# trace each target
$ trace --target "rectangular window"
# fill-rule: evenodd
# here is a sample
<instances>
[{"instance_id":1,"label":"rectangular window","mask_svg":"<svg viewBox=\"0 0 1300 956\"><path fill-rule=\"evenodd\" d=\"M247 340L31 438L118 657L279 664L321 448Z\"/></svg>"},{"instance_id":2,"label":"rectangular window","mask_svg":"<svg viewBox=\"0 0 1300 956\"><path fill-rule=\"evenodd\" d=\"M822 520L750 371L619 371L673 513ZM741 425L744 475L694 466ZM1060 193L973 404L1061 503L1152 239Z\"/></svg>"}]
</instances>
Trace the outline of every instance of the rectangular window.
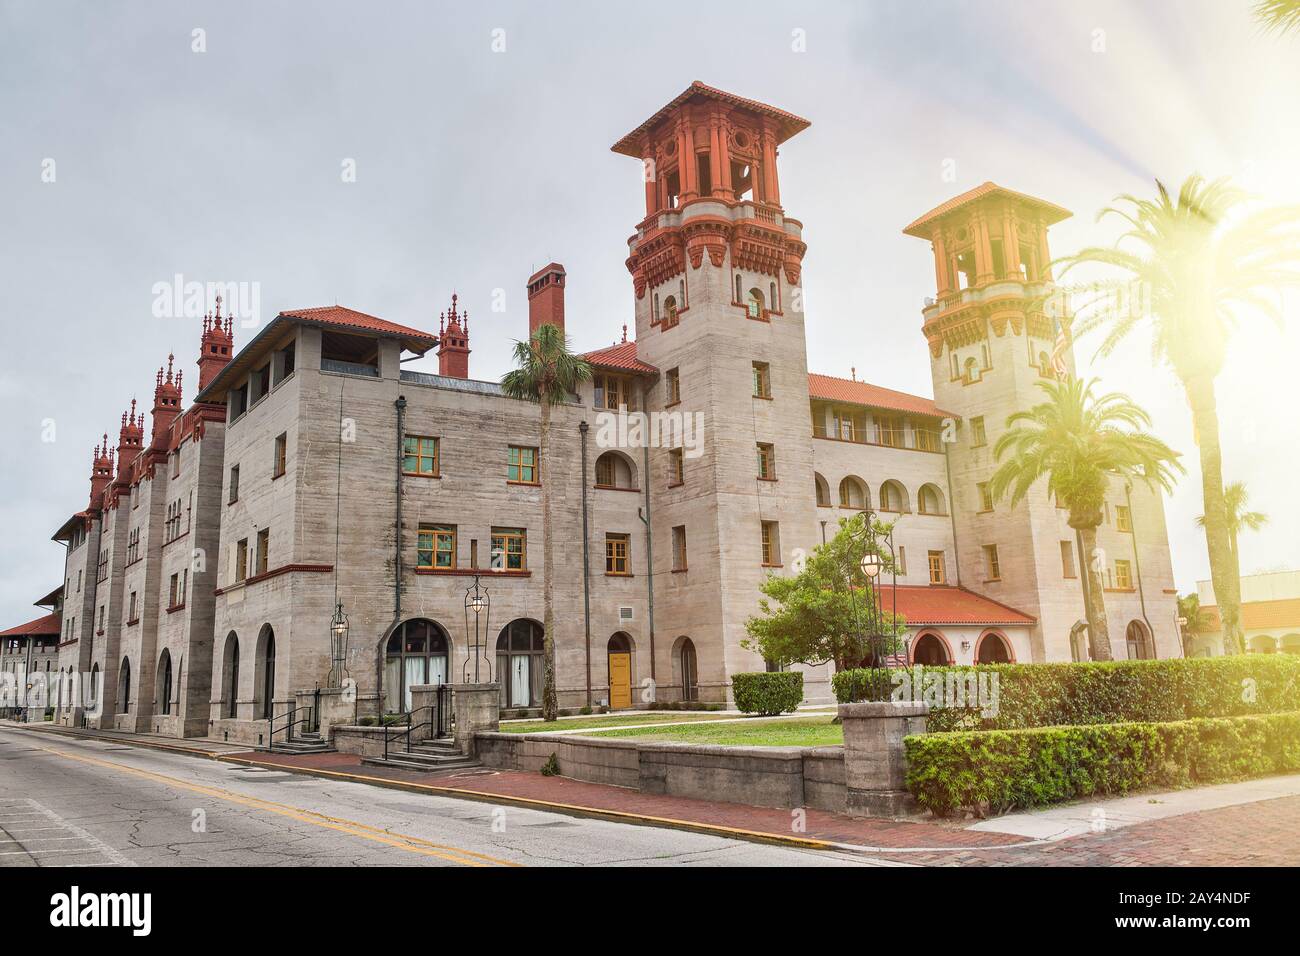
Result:
<instances>
[{"instance_id":1,"label":"rectangular window","mask_svg":"<svg viewBox=\"0 0 1300 956\"><path fill-rule=\"evenodd\" d=\"M774 446L769 443L757 443L758 478L766 480L776 480Z\"/></svg>"},{"instance_id":2,"label":"rectangular window","mask_svg":"<svg viewBox=\"0 0 1300 956\"><path fill-rule=\"evenodd\" d=\"M998 550L996 545L984 545L983 550L985 565L986 581L996 581L1000 580L1000 564L998 554Z\"/></svg>"},{"instance_id":3,"label":"rectangular window","mask_svg":"<svg viewBox=\"0 0 1300 956\"><path fill-rule=\"evenodd\" d=\"M687 571L687 554L686 529L684 525L672 527L672 571Z\"/></svg>"},{"instance_id":4,"label":"rectangular window","mask_svg":"<svg viewBox=\"0 0 1300 956\"><path fill-rule=\"evenodd\" d=\"M876 416L875 421L876 443L888 447L904 447L904 431L902 423L899 419Z\"/></svg>"},{"instance_id":5,"label":"rectangular window","mask_svg":"<svg viewBox=\"0 0 1300 956\"><path fill-rule=\"evenodd\" d=\"M672 368L667 371L665 375L665 401L667 405L673 405L681 401L680 388L679 368Z\"/></svg>"},{"instance_id":6,"label":"rectangular window","mask_svg":"<svg viewBox=\"0 0 1300 956\"><path fill-rule=\"evenodd\" d=\"M1132 580L1131 563L1127 560L1115 560L1115 566L1114 579L1116 587L1122 589L1131 589L1133 585Z\"/></svg>"},{"instance_id":7,"label":"rectangular window","mask_svg":"<svg viewBox=\"0 0 1300 956\"><path fill-rule=\"evenodd\" d=\"M170 576L169 583L168 608L174 608L180 603L179 594L179 573L175 573Z\"/></svg>"},{"instance_id":8,"label":"rectangular window","mask_svg":"<svg viewBox=\"0 0 1300 956\"><path fill-rule=\"evenodd\" d=\"M524 529L501 528L493 528L491 534L491 570L521 571L526 569L526 533Z\"/></svg>"},{"instance_id":9,"label":"rectangular window","mask_svg":"<svg viewBox=\"0 0 1300 956\"><path fill-rule=\"evenodd\" d=\"M938 452L940 449L940 437L938 432L931 429L920 427L914 425L913 430L915 438L915 446L918 450L922 450L932 452Z\"/></svg>"},{"instance_id":10,"label":"rectangular window","mask_svg":"<svg viewBox=\"0 0 1300 956\"><path fill-rule=\"evenodd\" d=\"M417 547L417 567L430 568L451 569L456 567L456 553L457 527L452 525L430 525L419 528Z\"/></svg>"},{"instance_id":11,"label":"rectangular window","mask_svg":"<svg viewBox=\"0 0 1300 956\"><path fill-rule=\"evenodd\" d=\"M1132 525L1131 512L1129 507L1125 505L1117 505L1115 510L1116 528L1122 532L1132 532Z\"/></svg>"},{"instance_id":12,"label":"rectangular window","mask_svg":"<svg viewBox=\"0 0 1300 956\"><path fill-rule=\"evenodd\" d=\"M929 583L933 585L943 585L946 581L945 555L943 551L928 551L928 558Z\"/></svg>"},{"instance_id":13,"label":"rectangular window","mask_svg":"<svg viewBox=\"0 0 1300 956\"><path fill-rule=\"evenodd\" d=\"M102 633L104 629L104 624L105 608L102 604L98 609L98 622L96 630Z\"/></svg>"},{"instance_id":14,"label":"rectangular window","mask_svg":"<svg viewBox=\"0 0 1300 956\"><path fill-rule=\"evenodd\" d=\"M770 365L764 362L753 362L753 396L760 398L771 398Z\"/></svg>"},{"instance_id":15,"label":"rectangular window","mask_svg":"<svg viewBox=\"0 0 1300 956\"><path fill-rule=\"evenodd\" d=\"M1060 546L1062 569L1062 574L1064 578L1077 578L1077 573L1074 557L1074 551L1072 543L1068 540L1060 540Z\"/></svg>"},{"instance_id":16,"label":"rectangular window","mask_svg":"<svg viewBox=\"0 0 1300 956\"><path fill-rule=\"evenodd\" d=\"M897 571L900 576L906 576L907 572L906 561L906 551L905 546L900 545L898 549L897 560Z\"/></svg>"},{"instance_id":17,"label":"rectangular window","mask_svg":"<svg viewBox=\"0 0 1300 956\"><path fill-rule=\"evenodd\" d=\"M594 407L600 409L616 410L621 406L632 407L629 398L629 381L619 376L598 374L593 377L594 391Z\"/></svg>"},{"instance_id":18,"label":"rectangular window","mask_svg":"<svg viewBox=\"0 0 1300 956\"><path fill-rule=\"evenodd\" d=\"M269 528L265 528L258 531L257 538L256 574L265 574L269 568Z\"/></svg>"},{"instance_id":19,"label":"rectangular window","mask_svg":"<svg viewBox=\"0 0 1300 956\"><path fill-rule=\"evenodd\" d=\"M981 512L990 512L994 510L994 501L989 482L980 482L977 484L980 500L980 508Z\"/></svg>"},{"instance_id":20,"label":"rectangular window","mask_svg":"<svg viewBox=\"0 0 1300 956\"><path fill-rule=\"evenodd\" d=\"M246 581L247 574L248 539L242 539L236 543L235 552L235 556L234 579L236 583Z\"/></svg>"},{"instance_id":21,"label":"rectangular window","mask_svg":"<svg viewBox=\"0 0 1300 956\"><path fill-rule=\"evenodd\" d=\"M180 472L180 452L178 449L172 456L172 468L171 477L174 478L178 477Z\"/></svg>"},{"instance_id":22,"label":"rectangular window","mask_svg":"<svg viewBox=\"0 0 1300 956\"><path fill-rule=\"evenodd\" d=\"M131 592L129 598L128 622L136 621L138 616L137 599L137 592Z\"/></svg>"},{"instance_id":23,"label":"rectangular window","mask_svg":"<svg viewBox=\"0 0 1300 956\"><path fill-rule=\"evenodd\" d=\"M286 470L287 442L287 433L283 433L275 439L273 474L273 478L277 478L284 475Z\"/></svg>"},{"instance_id":24,"label":"rectangular window","mask_svg":"<svg viewBox=\"0 0 1300 956\"><path fill-rule=\"evenodd\" d=\"M974 417L970 420L971 434L971 447L980 447L986 445L987 441L985 427L985 421L983 416Z\"/></svg>"},{"instance_id":25,"label":"rectangular window","mask_svg":"<svg viewBox=\"0 0 1300 956\"><path fill-rule=\"evenodd\" d=\"M762 564L766 566L780 566L779 524L775 521L761 521L761 538Z\"/></svg>"},{"instance_id":26,"label":"rectangular window","mask_svg":"<svg viewBox=\"0 0 1300 956\"><path fill-rule=\"evenodd\" d=\"M670 472L669 481L670 487L682 484L684 483L684 450L680 448L670 449Z\"/></svg>"},{"instance_id":27,"label":"rectangular window","mask_svg":"<svg viewBox=\"0 0 1300 956\"><path fill-rule=\"evenodd\" d=\"M630 536L626 534L606 534L606 575L626 575L630 574L629 557Z\"/></svg>"},{"instance_id":28,"label":"rectangular window","mask_svg":"<svg viewBox=\"0 0 1300 956\"><path fill-rule=\"evenodd\" d=\"M233 465L230 470L228 503L232 504L238 501L239 495L239 465Z\"/></svg>"},{"instance_id":29,"label":"rectangular window","mask_svg":"<svg viewBox=\"0 0 1300 956\"><path fill-rule=\"evenodd\" d=\"M538 484L537 449L533 447L509 446L507 481Z\"/></svg>"},{"instance_id":30,"label":"rectangular window","mask_svg":"<svg viewBox=\"0 0 1300 956\"><path fill-rule=\"evenodd\" d=\"M404 458L403 468L404 474L429 477L438 477L440 473L439 448L439 439L435 437L411 436L404 436L403 449Z\"/></svg>"}]
</instances>

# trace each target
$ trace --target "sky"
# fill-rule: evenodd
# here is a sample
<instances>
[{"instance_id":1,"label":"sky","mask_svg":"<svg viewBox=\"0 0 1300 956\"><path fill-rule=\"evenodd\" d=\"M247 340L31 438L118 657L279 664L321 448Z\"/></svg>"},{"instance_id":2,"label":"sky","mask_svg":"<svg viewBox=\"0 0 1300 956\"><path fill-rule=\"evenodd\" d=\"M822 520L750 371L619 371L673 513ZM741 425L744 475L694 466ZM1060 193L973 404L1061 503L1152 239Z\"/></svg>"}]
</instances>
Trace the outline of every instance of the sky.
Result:
<instances>
[{"instance_id":1,"label":"sky","mask_svg":"<svg viewBox=\"0 0 1300 956\"><path fill-rule=\"evenodd\" d=\"M595 3L72 2L0 0L0 398L0 529L0 628L38 616L29 603L60 583L64 551L49 536L87 501L92 449L135 397L148 408L155 373L173 351L194 397L199 319L155 314L158 283L237 282L258 293L261 322L282 310L338 303L411 326L434 329L454 290L470 314L473 378L496 379L508 368L512 342L527 333L526 277L553 259L568 269L566 324L576 349L600 348L618 339L634 308L626 242L644 211L640 164L608 148L695 79L797 113L813 125L781 148L781 196L788 214L804 222L808 250L803 269L810 369L932 395L920 310L935 281L928 245L900 232L916 215L986 180L1047 199L1076 213L1051 231L1053 256L1118 237L1120 223L1095 217L1118 193L1152 194L1156 176L1175 185L1192 173L1229 177L1271 203L1300 202L1300 36L1265 35L1250 17L1251 0L891 2ZM1242 334L1218 383L1227 480L1244 479L1270 524L1241 540L1243 572L1300 567L1300 499L1290 486L1300 462L1295 370L1300 353L1300 295L1290 300L1285 331L1262 321ZM1207 576L1196 449L1181 386L1137 336L1113 356L1092 362L1095 340L1077 344L1081 365L1150 410L1156 432L1184 455L1188 471L1166 503L1175 574L1181 592ZM237 347L257 331L236 328Z\"/></svg>"}]
</instances>

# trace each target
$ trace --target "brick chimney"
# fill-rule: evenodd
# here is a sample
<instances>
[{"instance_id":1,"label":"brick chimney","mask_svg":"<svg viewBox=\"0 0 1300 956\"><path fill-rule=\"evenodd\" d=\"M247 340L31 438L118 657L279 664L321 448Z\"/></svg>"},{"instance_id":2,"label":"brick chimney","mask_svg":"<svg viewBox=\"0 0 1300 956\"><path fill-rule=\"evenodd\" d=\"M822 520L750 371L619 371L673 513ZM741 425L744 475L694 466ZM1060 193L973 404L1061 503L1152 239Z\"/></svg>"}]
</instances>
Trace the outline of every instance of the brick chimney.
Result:
<instances>
[{"instance_id":1,"label":"brick chimney","mask_svg":"<svg viewBox=\"0 0 1300 956\"><path fill-rule=\"evenodd\" d=\"M117 468L116 483L123 486L129 485L131 465L143 447L143 411L136 415L136 400L132 399L130 412L123 412L117 452Z\"/></svg>"},{"instance_id":2,"label":"brick chimney","mask_svg":"<svg viewBox=\"0 0 1300 956\"><path fill-rule=\"evenodd\" d=\"M452 294L450 310L441 314L438 354L440 375L462 379L468 379L468 358L471 351L468 346L468 315L467 311L462 314L457 312L457 294Z\"/></svg>"},{"instance_id":3,"label":"brick chimney","mask_svg":"<svg viewBox=\"0 0 1300 956\"><path fill-rule=\"evenodd\" d=\"M90 480L90 507L93 509L101 507L103 493L112 480L113 466L113 459L111 450L108 444L107 434L104 433L101 445L96 446L92 466L92 474Z\"/></svg>"},{"instance_id":4,"label":"brick chimney","mask_svg":"<svg viewBox=\"0 0 1300 956\"><path fill-rule=\"evenodd\" d=\"M203 322L203 330L200 355L198 359L199 373L199 391L205 389L229 362L233 356L233 318L228 316L223 320L221 313L222 298L219 294L216 298L216 316L205 315Z\"/></svg>"},{"instance_id":5,"label":"brick chimney","mask_svg":"<svg viewBox=\"0 0 1300 956\"><path fill-rule=\"evenodd\" d=\"M564 332L564 300L565 270L562 265L552 262L534 274L528 281L529 317L529 336L534 335L538 327L543 324L552 324Z\"/></svg>"},{"instance_id":6,"label":"brick chimney","mask_svg":"<svg viewBox=\"0 0 1300 956\"><path fill-rule=\"evenodd\" d=\"M182 372L173 372L174 355L169 355L165 378L161 367L157 373L154 404L152 412L151 446L156 447L166 447L168 440L168 431L181 410L182 382Z\"/></svg>"}]
</instances>

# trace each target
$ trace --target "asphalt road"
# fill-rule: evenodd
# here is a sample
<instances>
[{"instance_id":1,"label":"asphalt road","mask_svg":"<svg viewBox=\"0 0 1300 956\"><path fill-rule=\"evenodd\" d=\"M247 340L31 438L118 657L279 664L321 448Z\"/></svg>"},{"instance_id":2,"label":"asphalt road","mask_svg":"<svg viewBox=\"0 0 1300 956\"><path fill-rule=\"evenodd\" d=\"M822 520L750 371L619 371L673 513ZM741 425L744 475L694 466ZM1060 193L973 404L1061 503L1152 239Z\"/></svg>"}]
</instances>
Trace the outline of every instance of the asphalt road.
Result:
<instances>
[{"instance_id":1,"label":"asphalt road","mask_svg":"<svg viewBox=\"0 0 1300 956\"><path fill-rule=\"evenodd\" d=\"M760 844L705 834L631 825L335 781L90 740L0 728L0 866L358 866L381 865L426 866L864 866L879 862L853 855Z\"/></svg>"}]
</instances>

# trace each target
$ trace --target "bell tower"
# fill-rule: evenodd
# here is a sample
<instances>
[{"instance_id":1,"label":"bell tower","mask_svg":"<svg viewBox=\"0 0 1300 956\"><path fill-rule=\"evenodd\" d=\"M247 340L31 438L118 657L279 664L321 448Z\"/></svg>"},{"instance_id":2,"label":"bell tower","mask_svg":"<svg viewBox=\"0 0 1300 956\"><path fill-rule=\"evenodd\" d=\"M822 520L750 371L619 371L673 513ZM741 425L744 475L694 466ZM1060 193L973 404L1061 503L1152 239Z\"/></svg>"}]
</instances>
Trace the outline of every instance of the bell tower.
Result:
<instances>
[{"instance_id":1,"label":"bell tower","mask_svg":"<svg viewBox=\"0 0 1300 956\"><path fill-rule=\"evenodd\" d=\"M907 235L929 241L934 257L936 295L924 304L922 330L929 347L935 402L962 417L956 441L947 446L960 584L1033 615L1039 620L1032 639L1034 661L1072 659L1067 637L1073 624L1084 615L1079 581L1063 577L1068 566L1062 549L1070 548L1077 575L1078 558L1074 532L1041 483L1014 509L1004 500L990 503L986 485L998 465L992 450L1010 415L1044 400L1038 382L1074 372L1073 357L1061 326L1071 319L1060 307L1050 268L1048 228L1072 215L1067 210L1042 200L987 182L936 207L903 229Z\"/></svg>"},{"instance_id":2,"label":"bell tower","mask_svg":"<svg viewBox=\"0 0 1300 956\"><path fill-rule=\"evenodd\" d=\"M764 669L761 657L742 647L745 620L758 611L759 587L768 574L788 574L800 552L817 544L804 318L801 292L802 224L785 213L778 177L779 147L811 124L792 113L695 82L616 143L612 151L639 161L643 173L645 214L629 241L627 264L633 283L637 358L660 369L660 380L646 387L640 408L700 426L694 446L649 448L647 482L651 491L656 590L656 681L662 701L690 693L691 658L679 649L693 647L700 699L725 699L728 673Z\"/></svg>"}]
</instances>

